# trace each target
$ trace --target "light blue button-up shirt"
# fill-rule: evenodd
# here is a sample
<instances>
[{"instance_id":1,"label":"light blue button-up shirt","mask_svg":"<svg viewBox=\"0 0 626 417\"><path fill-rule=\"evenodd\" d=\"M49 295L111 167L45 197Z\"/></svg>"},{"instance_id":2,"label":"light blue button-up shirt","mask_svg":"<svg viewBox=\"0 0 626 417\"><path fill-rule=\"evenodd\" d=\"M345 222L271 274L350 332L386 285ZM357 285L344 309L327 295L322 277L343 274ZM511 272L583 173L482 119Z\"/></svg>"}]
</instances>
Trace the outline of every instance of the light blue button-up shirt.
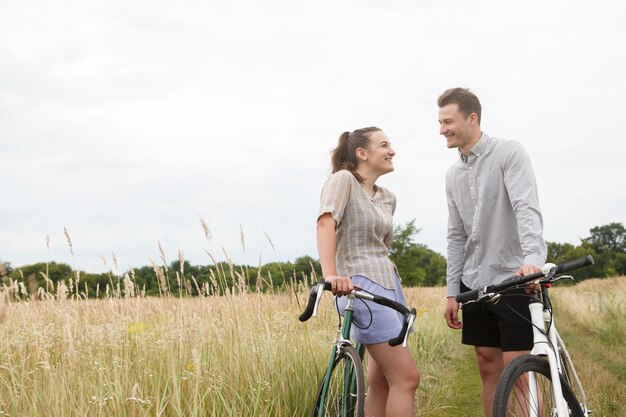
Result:
<instances>
[{"instance_id":1,"label":"light blue button-up shirt","mask_svg":"<svg viewBox=\"0 0 626 417\"><path fill-rule=\"evenodd\" d=\"M459 295L461 280L468 288L475 289L498 283L511 276L524 264L543 265L546 259L546 245L543 239L543 220L539 205L536 181L530 159L519 142L491 137L484 133L467 157L461 154L461 158L450 167L446 175L446 190L449 214L448 227L447 291L449 296Z\"/></svg>"}]
</instances>

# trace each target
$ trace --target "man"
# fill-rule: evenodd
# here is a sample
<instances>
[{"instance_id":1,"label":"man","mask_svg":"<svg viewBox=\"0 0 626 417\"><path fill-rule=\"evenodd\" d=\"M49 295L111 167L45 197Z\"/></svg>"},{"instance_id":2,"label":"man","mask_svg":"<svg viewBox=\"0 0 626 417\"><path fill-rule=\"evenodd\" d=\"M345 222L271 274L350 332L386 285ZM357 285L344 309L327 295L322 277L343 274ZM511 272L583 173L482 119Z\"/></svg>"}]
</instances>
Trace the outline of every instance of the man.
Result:
<instances>
[{"instance_id":1,"label":"man","mask_svg":"<svg viewBox=\"0 0 626 417\"><path fill-rule=\"evenodd\" d=\"M503 369L512 359L531 350L533 341L527 297L522 289L517 295L507 297L498 303L471 303L463 307L463 323L458 318L459 306L454 297L460 293L500 282L513 275L525 275L539 271L546 259L546 246L542 236L543 223L534 173L527 154L518 142L490 137L481 131L481 106L477 97L468 89L454 88L445 91L438 99L440 132L446 139L448 148L458 148L459 158L449 169L446 175L446 190L449 214L448 231L447 303L444 315L448 326L453 329L462 329L462 343L475 346L475 353L482 384L483 404L486 416L491 417L494 392Z\"/></svg>"}]
</instances>

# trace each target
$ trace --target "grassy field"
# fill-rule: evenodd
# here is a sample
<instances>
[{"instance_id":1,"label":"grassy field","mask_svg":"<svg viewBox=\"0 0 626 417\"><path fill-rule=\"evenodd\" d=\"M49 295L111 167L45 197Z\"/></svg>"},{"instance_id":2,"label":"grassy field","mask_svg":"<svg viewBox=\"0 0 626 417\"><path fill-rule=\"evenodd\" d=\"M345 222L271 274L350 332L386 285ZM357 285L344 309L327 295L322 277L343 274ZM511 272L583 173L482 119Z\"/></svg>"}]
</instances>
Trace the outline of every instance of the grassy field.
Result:
<instances>
[{"instance_id":1,"label":"grassy field","mask_svg":"<svg viewBox=\"0 0 626 417\"><path fill-rule=\"evenodd\" d=\"M221 297L174 298L111 298L97 301L52 298L47 300L0 303L0 416L308 416L335 332L336 318L330 296L325 295L319 316L302 325L297 319L306 298L306 288L301 288L281 294L259 294L240 289ZM552 292L560 327L586 387L595 417L626 416L626 326L623 319L626 308L626 277L586 281L578 286L553 288ZM422 374L422 381L418 391L416 416L481 416L480 388L472 350L460 344L460 333L447 329L442 317L444 288L412 288L406 290L408 302L418 308L417 331L410 338L411 347Z\"/></svg>"}]
</instances>

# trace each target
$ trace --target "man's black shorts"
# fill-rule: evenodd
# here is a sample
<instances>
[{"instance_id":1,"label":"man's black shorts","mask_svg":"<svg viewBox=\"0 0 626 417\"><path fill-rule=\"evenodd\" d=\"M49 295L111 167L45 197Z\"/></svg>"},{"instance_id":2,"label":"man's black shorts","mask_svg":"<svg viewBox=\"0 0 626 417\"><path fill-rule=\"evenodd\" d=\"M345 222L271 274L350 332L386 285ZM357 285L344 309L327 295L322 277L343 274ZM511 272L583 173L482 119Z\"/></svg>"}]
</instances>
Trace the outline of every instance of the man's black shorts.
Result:
<instances>
[{"instance_id":1,"label":"man's black shorts","mask_svg":"<svg viewBox=\"0 0 626 417\"><path fill-rule=\"evenodd\" d=\"M498 347L505 351L520 351L531 350L533 346L533 335L530 314L528 306L531 297L522 289L517 289L505 293L497 303L493 304L482 301L463 305L462 312L463 327L462 332L462 344L489 347ZM471 290L461 282L461 293Z\"/></svg>"}]
</instances>

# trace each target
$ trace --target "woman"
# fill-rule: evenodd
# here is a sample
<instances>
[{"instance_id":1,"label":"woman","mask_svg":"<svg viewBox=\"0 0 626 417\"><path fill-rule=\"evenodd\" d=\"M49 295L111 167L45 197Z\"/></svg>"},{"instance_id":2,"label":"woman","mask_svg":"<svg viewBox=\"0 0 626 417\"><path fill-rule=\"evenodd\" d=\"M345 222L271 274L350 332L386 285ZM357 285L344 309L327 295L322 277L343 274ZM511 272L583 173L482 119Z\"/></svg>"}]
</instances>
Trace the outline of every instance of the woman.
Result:
<instances>
[{"instance_id":1,"label":"woman","mask_svg":"<svg viewBox=\"0 0 626 417\"><path fill-rule=\"evenodd\" d=\"M379 177L394 170L392 159L395 154L385 133L377 127L369 127L345 133L340 136L338 145L332 153L332 175L323 186L317 228L317 244L324 279L332 285L333 293L339 295L349 293L355 285L367 291L387 297L406 305L396 268L388 254L393 235L393 215L396 205L396 198L391 192L374 184ZM368 389L365 406L366 416L414 416L414 398L420 377L409 349L388 346L387 341L399 334L402 324L401 318L395 310L373 303L356 302L354 316L356 326L352 327L352 337L366 346L368 366Z\"/></svg>"}]
</instances>

